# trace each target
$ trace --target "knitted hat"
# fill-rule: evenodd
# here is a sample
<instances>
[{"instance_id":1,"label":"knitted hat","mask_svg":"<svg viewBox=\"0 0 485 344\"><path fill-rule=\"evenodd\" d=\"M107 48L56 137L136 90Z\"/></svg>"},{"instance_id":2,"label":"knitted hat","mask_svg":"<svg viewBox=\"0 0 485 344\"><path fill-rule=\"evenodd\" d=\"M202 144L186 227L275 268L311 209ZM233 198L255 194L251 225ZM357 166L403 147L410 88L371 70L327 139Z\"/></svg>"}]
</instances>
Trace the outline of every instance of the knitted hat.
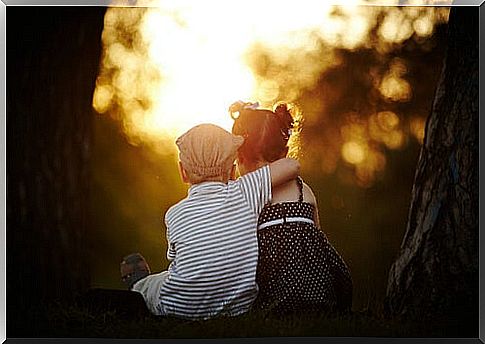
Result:
<instances>
[{"instance_id":1,"label":"knitted hat","mask_svg":"<svg viewBox=\"0 0 485 344\"><path fill-rule=\"evenodd\" d=\"M207 178L220 176L231 168L236 158L238 148L243 144L244 140L242 136L234 135L220 127L212 124L201 124L194 127L179 137L176 141L179 151L179 158L185 170L202 178Z\"/></svg>"}]
</instances>

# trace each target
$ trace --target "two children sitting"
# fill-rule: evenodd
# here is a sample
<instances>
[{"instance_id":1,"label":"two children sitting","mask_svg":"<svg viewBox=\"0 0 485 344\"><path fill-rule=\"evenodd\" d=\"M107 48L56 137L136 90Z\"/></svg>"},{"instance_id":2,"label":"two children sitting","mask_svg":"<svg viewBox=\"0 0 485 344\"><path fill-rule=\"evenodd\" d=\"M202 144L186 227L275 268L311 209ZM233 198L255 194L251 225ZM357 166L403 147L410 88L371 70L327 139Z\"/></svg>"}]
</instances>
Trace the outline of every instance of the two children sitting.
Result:
<instances>
[{"instance_id":1,"label":"two children sitting","mask_svg":"<svg viewBox=\"0 0 485 344\"><path fill-rule=\"evenodd\" d=\"M128 255L121 264L122 278L129 288L142 294L148 307L153 314L174 316L197 320L222 315L233 316L247 312L257 296L258 288L255 279L258 257L257 224L259 215L265 204L271 201L273 188L297 177L299 173L299 164L295 159L283 158L236 179L234 165L238 149L244 141L243 137L234 135L215 125L203 124L191 129L176 140L179 151L179 169L183 181L190 184L187 197L170 208L165 215L168 245L167 257L171 262L167 271L151 275L148 265L140 254Z\"/></svg>"}]
</instances>

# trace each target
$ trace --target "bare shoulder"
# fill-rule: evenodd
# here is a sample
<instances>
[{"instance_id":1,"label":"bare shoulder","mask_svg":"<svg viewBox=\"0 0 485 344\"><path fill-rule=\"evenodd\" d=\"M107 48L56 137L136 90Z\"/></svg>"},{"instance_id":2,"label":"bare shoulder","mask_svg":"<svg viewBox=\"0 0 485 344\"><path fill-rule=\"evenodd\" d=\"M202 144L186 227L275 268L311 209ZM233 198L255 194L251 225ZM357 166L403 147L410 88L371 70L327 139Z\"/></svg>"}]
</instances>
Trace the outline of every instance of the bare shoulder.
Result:
<instances>
[{"instance_id":1,"label":"bare shoulder","mask_svg":"<svg viewBox=\"0 0 485 344\"><path fill-rule=\"evenodd\" d=\"M316 206L317 204L316 198L310 186L303 181L303 200L306 202L308 202Z\"/></svg>"}]
</instances>

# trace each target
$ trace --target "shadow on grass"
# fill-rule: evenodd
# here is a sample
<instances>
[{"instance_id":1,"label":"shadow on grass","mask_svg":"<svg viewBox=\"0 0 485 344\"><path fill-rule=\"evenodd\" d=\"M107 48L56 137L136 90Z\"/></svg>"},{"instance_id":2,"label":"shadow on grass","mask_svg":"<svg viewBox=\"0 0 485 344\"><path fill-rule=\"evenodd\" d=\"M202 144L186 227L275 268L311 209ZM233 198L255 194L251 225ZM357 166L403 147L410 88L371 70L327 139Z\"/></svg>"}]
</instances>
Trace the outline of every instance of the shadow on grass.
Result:
<instances>
[{"instance_id":1,"label":"shadow on grass","mask_svg":"<svg viewBox=\"0 0 485 344\"><path fill-rule=\"evenodd\" d=\"M27 311L14 310L7 313L7 338L14 338L141 338L145 339L156 338L208 338L271 337L461 337L477 337L477 326L471 322L464 323L461 317L449 318L418 319L388 318L372 310L354 311L349 314L332 315L326 314L300 314L279 318L268 315L261 311L252 311L239 317L221 317L205 321L193 321L151 315L137 293L120 291L109 296L98 292L73 302L51 302L43 307L31 308Z\"/></svg>"}]
</instances>

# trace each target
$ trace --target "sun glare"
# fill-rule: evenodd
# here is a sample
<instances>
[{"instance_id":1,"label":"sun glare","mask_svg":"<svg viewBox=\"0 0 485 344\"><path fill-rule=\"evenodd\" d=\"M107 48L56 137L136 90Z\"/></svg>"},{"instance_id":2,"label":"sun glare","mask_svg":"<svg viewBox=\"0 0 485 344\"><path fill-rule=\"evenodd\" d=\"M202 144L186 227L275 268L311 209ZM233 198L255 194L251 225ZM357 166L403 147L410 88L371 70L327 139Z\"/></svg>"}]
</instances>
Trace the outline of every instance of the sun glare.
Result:
<instances>
[{"instance_id":1,"label":"sun glare","mask_svg":"<svg viewBox=\"0 0 485 344\"><path fill-rule=\"evenodd\" d=\"M295 2L258 1L230 2L183 0L185 1L139 2L152 7L130 8L111 7L107 11L103 35L104 55L102 67L93 101L94 108L101 113L112 111L121 119L128 134L141 140L148 140L162 136L176 136L197 123L211 122L230 129L231 123L226 108L237 99L259 100L263 104L271 104L282 97L289 101L295 100L304 89L312 87L323 70L339 62L331 52L322 54L318 38L330 46L352 49L366 43L368 33L376 19L376 8L356 5L358 0L349 0L337 7L321 2L306 0ZM430 34L431 11L423 17L413 17L413 8L408 9L413 23L395 8L390 8L388 18L382 27L381 34L386 40L399 41L407 37L414 27L419 34ZM392 99L402 100L409 98L409 86L392 67L389 74L381 83L381 93ZM261 77L252 70L251 58L258 47L266 52L276 64L293 65L286 71L272 70L269 76ZM280 84L285 84L283 92Z\"/></svg>"},{"instance_id":2,"label":"sun glare","mask_svg":"<svg viewBox=\"0 0 485 344\"><path fill-rule=\"evenodd\" d=\"M165 140L172 142L174 138L196 124L211 122L229 130L233 124L227 110L231 103L238 100L259 101L265 108L280 100L297 101L304 90L310 90L318 83L323 71L342 63L335 49L353 49L371 46L379 51L384 51L394 44L398 44L412 35L427 36L432 34L435 22L448 20L446 11L422 7L397 8L391 7L357 6L360 0L339 1L339 7L321 1L303 0L292 2L247 0L243 2L206 0L179 0L175 1L140 1L136 4L148 7L110 7L106 12L102 39L103 55L93 100L93 108L99 113L106 113L121 121L128 139L133 143L155 143ZM348 123L341 129L342 143L330 156L335 157L322 164L322 170L329 172L334 171L339 156L356 167L361 180L366 180L385 163L385 157L369 144L370 140L381 143L391 149L401 148L405 139L398 114L386 111L370 116L367 123ZM412 96L412 87L405 78L407 69L405 61L395 59L389 64L387 73L374 77L375 86L383 98L391 102L408 102ZM410 125L409 132L422 141L422 123L417 120ZM377 42L369 39L370 31L382 16Z\"/></svg>"}]
</instances>

